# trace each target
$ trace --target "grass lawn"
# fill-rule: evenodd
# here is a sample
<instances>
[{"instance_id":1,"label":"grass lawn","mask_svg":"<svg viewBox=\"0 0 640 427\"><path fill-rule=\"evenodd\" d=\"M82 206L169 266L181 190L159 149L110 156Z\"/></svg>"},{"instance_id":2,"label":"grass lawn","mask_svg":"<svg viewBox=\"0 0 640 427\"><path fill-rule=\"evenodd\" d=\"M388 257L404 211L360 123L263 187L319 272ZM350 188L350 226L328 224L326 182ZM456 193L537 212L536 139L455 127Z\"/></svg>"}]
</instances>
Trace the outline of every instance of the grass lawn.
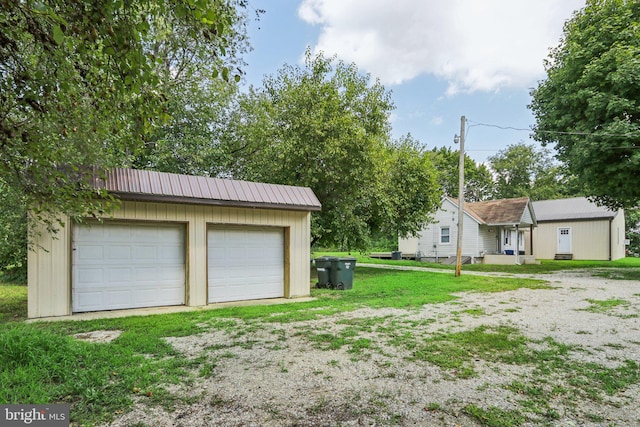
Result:
<instances>
[{"instance_id":1,"label":"grass lawn","mask_svg":"<svg viewBox=\"0 0 640 427\"><path fill-rule=\"evenodd\" d=\"M27 286L23 285L8 283L0 283L0 324L9 322L22 321L26 319L27 315Z\"/></svg>"},{"instance_id":2,"label":"grass lawn","mask_svg":"<svg viewBox=\"0 0 640 427\"><path fill-rule=\"evenodd\" d=\"M163 315L82 321L25 323L27 290L25 285L0 284L0 403L70 403L72 422L88 425L105 422L130 409L137 398L147 405L160 405L168 409L178 403L190 403L166 390L168 384L189 385L215 370L215 361L203 356L193 359L185 358L166 342L163 338L186 336L212 330L221 330L240 336L265 325L318 319L361 308L386 308L420 309L423 305L454 300L456 292L499 292L521 288L547 288L547 282L518 278L486 277L467 275L457 278L450 274L357 267L355 272L354 289L347 291L312 289L313 302L235 307ZM402 332L396 324L389 333L389 339L411 350L416 360L423 360L446 369L455 369L461 377L475 375L472 360L476 358L515 360L535 366L542 360L553 358L554 374L581 373L590 389L596 384L617 381L612 392L640 381L640 370L637 365L623 367L619 372L594 365L592 370L565 362L566 349L559 343L548 343L553 355L533 353L516 330L504 329L486 330L482 328L465 332L444 334L420 342L410 331ZM591 268L607 278L635 278L640 265L640 259L626 259L613 262L545 262L537 266L499 266L499 271L518 273L541 273L570 268ZM358 327L364 330L377 320L353 321L352 329L355 335L337 335L308 331L309 344L330 350L349 345L352 352L367 351L376 344L357 335ZM521 425L524 418L518 413L500 413L497 408L487 410L469 405L464 412L487 425ZM548 413L546 418L553 419L553 411L546 403L552 396L538 396L539 390L527 382L513 383L513 390L526 395L531 394L534 410ZM71 335L98 330L122 331L121 336L109 343L90 343L75 339ZM408 261L377 260L356 254L358 262L435 267L444 268L440 265ZM623 303L618 300L591 300L588 310L595 313L606 312ZM472 265L462 269L477 270L496 266ZM331 253L342 257L346 253Z\"/></svg>"},{"instance_id":3,"label":"grass lawn","mask_svg":"<svg viewBox=\"0 0 640 427\"><path fill-rule=\"evenodd\" d=\"M465 291L482 292L499 292L523 287L544 288L546 284L537 280L464 276L460 278L434 273L357 268L354 289L349 291L311 290L316 301L266 306L234 307L163 315L82 321L27 323L15 321L26 318L26 286L0 285L0 403L71 403L71 422L88 424L106 421L130 408L136 395L152 403L169 406L177 399L162 386L170 383L188 384L194 381L193 372L199 372L204 376L210 367L207 360L190 360L183 357L164 341L164 337L189 335L216 328L230 330L238 327L238 322L258 325L264 322L291 322L318 318L365 307L379 307L418 308L424 305L456 299L453 293ZM89 343L75 339L70 335L95 330L119 330L123 333L111 343Z\"/></svg>"},{"instance_id":4,"label":"grass lawn","mask_svg":"<svg viewBox=\"0 0 640 427\"><path fill-rule=\"evenodd\" d=\"M540 260L540 264L510 265L468 264L462 266L462 270L488 272L502 272L518 274L544 274L564 270L587 269L603 269L602 276L612 278L627 278L632 281L640 278L640 258L633 258L629 257L613 261L588 261L574 260L570 261ZM355 257L358 263L366 263L421 267L454 270L455 266L436 263L407 260L393 260L372 258L366 254L354 252L313 252L312 257L316 258L322 256ZM625 269L627 272L608 273L607 270Z\"/></svg>"}]
</instances>

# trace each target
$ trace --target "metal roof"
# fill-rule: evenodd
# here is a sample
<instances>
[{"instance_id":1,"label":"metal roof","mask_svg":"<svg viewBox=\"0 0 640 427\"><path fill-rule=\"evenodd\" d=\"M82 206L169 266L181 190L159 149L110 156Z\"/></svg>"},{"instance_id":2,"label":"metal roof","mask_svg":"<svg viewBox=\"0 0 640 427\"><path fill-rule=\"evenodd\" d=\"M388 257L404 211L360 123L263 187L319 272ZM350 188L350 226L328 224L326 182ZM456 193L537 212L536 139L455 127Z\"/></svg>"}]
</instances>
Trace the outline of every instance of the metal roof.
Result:
<instances>
[{"instance_id":1,"label":"metal roof","mask_svg":"<svg viewBox=\"0 0 640 427\"><path fill-rule=\"evenodd\" d=\"M113 169L106 172L105 179L96 179L94 185L99 189L104 189L124 200L167 202L260 208L314 211L319 211L322 206L311 188L283 185L251 182L245 181L168 173L145 170L125 169Z\"/></svg>"},{"instance_id":2,"label":"metal roof","mask_svg":"<svg viewBox=\"0 0 640 427\"><path fill-rule=\"evenodd\" d=\"M533 202L534 208L538 221L567 221L574 220L605 219L614 218L618 213L607 208L599 206L584 197L577 197L564 199L539 201Z\"/></svg>"}]
</instances>

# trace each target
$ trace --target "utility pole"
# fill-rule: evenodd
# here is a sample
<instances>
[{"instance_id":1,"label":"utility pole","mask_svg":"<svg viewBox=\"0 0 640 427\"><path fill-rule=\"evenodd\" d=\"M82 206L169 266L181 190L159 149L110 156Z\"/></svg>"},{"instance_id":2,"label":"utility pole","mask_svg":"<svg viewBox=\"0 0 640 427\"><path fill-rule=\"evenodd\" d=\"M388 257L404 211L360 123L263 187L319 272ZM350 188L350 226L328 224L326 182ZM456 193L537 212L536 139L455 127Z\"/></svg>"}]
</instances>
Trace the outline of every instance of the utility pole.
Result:
<instances>
[{"instance_id":1,"label":"utility pole","mask_svg":"<svg viewBox=\"0 0 640 427\"><path fill-rule=\"evenodd\" d=\"M463 240L463 230L464 208L464 163L465 157L464 148L465 136L466 120L465 116L461 116L460 135L454 137L454 142L459 142L460 146L459 155L460 153L459 164L459 177L458 216L457 254L456 259L455 277L459 277L461 273L462 250Z\"/></svg>"}]
</instances>

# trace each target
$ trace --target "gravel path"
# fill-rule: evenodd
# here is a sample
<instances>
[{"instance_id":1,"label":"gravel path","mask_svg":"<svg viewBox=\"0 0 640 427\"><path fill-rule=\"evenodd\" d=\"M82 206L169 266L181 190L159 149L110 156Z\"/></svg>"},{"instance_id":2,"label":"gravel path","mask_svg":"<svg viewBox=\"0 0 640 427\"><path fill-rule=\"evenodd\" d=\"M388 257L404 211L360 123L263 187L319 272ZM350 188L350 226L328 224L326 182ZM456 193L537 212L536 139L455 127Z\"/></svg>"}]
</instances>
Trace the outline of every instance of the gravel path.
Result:
<instances>
[{"instance_id":1,"label":"gravel path","mask_svg":"<svg viewBox=\"0 0 640 427\"><path fill-rule=\"evenodd\" d=\"M212 368L209 376L197 378L191 386L171 386L170 390L193 404L180 404L171 412L139 402L133 411L118 418L110 425L191 426L466 426L491 425L491 414L515 414L516 425L589 426L640 426L640 389L637 378L632 384L611 394L591 390L590 385L574 386L578 377L572 373L544 372L531 363L507 363L497 358L473 356L470 363L476 375L462 377L455 369L445 369L417 357L411 342L421 344L437 334L469 331L479 327L494 328L511 327L526 337L533 351L558 344L571 346L562 363L581 369L614 370L625 366L627 359L640 363L640 282L597 278L582 271L538 276L551 282L553 289L525 289L496 293L461 293L454 302L426 305L418 310L364 309L318 320L282 324L265 322L246 324L193 336L167 339L173 346L190 359L205 355ZM593 310L593 301L617 300L619 304L604 310ZM546 401L534 401L532 390L554 390ZM631 373L637 377L640 373L636 367ZM474 415L474 407L485 411ZM492 425L504 425L505 418ZM520 383L524 390L515 390Z\"/></svg>"}]
</instances>

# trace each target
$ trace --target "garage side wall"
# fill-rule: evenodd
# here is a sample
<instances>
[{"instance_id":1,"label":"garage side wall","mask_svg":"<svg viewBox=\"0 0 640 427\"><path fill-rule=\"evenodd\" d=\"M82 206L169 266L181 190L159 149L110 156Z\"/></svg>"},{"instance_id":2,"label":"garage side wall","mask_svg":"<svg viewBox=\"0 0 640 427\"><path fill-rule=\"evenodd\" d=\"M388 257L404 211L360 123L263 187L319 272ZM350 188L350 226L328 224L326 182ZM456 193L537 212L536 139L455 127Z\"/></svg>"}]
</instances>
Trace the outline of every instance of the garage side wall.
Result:
<instances>
[{"instance_id":1,"label":"garage side wall","mask_svg":"<svg viewBox=\"0 0 640 427\"><path fill-rule=\"evenodd\" d=\"M285 235L285 297L291 298L308 296L310 292L310 212L178 204L123 201L121 207L108 219L124 221L173 222L185 224L187 228L186 245L187 272L186 285L186 306L202 306L207 304L207 230L209 225L214 224L272 226L283 228ZM41 248L29 252L28 283L28 314L29 318L71 315L71 247L72 237L70 221L67 221L67 226L54 237L44 232L33 240Z\"/></svg>"},{"instance_id":2,"label":"garage side wall","mask_svg":"<svg viewBox=\"0 0 640 427\"><path fill-rule=\"evenodd\" d=\"M624 242L626 237L626 230L624 210L620 209L615 217L612 221L611 225L612 247L612 260L615 260L626 257L626 247Z\"/></svg>"},{"instance_id":3,"label":"garage side wall","mask_svg":"<svg viewBox=\"0 0 640 427\"><path fill-rule=\"evenodd\" d=\"M558 228L570 228L572 237L571 244L571 251L574 260L609 260L609 219L602 220L580 221L563 221L538 223L538 227L534 228L533 237L533 246L534 254L537 259L553 259L558 250Z\"/></svg>"},{"instance_id":4,"label":"garage side wall","mask_svg":"<svg viewBox=\"0 0 640 427\"><path fill-rule=\"evenodd\" d=\"M54 236L50 235L44 226L36 226L33 233L30 237L33 244L33 250L28 250L28 317L32 318L56 316L71 314L71 226L68 219Z\"/></svg>"}]
</instances>

